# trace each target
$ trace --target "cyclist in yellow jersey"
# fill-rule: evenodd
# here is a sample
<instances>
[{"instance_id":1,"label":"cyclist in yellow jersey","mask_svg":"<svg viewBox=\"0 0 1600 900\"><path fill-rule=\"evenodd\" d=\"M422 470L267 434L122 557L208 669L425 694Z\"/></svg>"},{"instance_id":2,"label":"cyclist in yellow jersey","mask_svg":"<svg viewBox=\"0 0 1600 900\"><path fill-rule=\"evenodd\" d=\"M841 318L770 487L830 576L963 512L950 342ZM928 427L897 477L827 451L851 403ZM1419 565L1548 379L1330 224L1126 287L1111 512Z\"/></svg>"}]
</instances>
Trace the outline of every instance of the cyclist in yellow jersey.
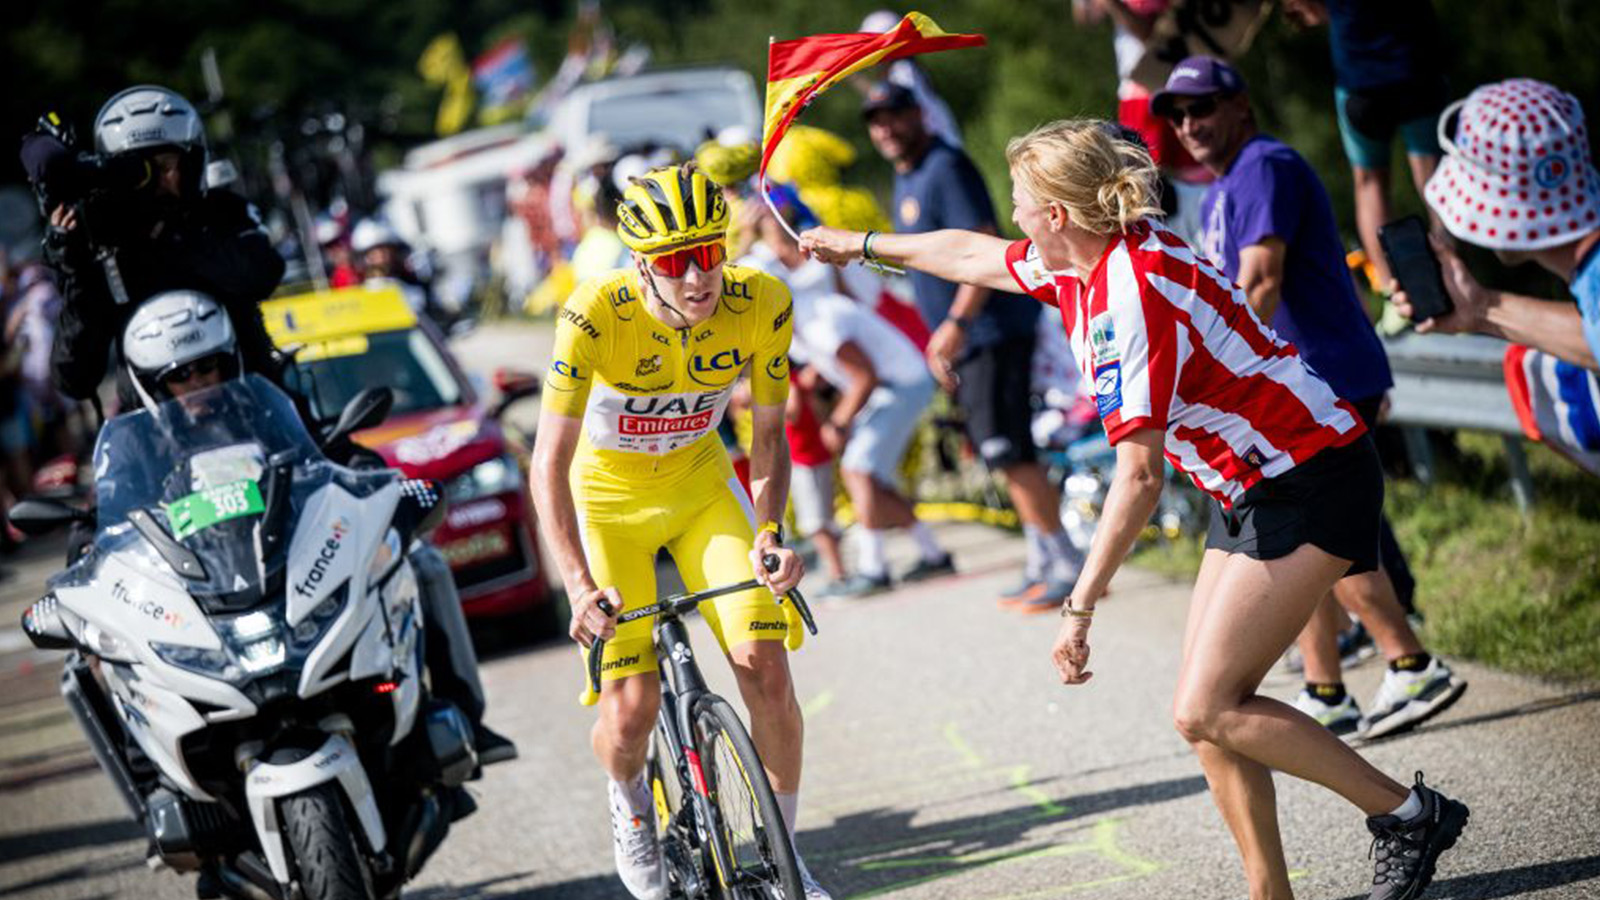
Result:
<instances>
[{"instance_id":1,"label":"cyclist in yellow jersey","mask_svg":"<svg viewBox=\"0 0 1600 900\"><path fill-rule=\"evenodd\" d=\"M571 636L587 649L595 636L605 638L601 693L583 698L601 709L590 740L607 774L618 872L632 896L644 900L667 897L668 887L654 831L653 801L644 776L648 743L659 707L659 679L649 619L616 626L617 613L656 601L654 565L657 551L668 548L689 590L746 580L754 573L768 588L720 598L700 607L732 664L757 746L792 836L801 768L802 722L785 651L798 647L803 628L773 596L797 585L804 569L797 555L782 547L781 521L788 494L790 463L783 428L793 307L787 287L764 272L724 264L728 211L720 190L691 165L651 170L626 189L618 208L618 234L631 250L634 265L581 284L559 314L554 359L548 374L534 455L532 487L541 522L572 603ZM716 432L738 377L747 370L751 379L754 431L751 454L751 498L739 483ZM801 863L807 898L828 898ZM776 554L781 564L771 575L759 564L763 554Z\"/></svg>"}]
</instances>

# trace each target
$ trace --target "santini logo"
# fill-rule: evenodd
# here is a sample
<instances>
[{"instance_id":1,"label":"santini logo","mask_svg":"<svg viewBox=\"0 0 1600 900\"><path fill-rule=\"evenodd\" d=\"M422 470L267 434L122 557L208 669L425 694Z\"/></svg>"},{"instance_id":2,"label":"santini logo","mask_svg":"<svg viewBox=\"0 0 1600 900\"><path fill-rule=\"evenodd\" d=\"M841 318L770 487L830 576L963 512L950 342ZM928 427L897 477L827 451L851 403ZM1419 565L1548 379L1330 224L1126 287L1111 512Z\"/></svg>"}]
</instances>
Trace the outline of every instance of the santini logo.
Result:
<instances>
[{"instance_id":1,"label":"santini logo","mask_svg":"<svg viewBox=\"0 0 1600 900\"><path fill-rule=\"evenodd\" d=\"M787 631L787 624L781 621L775 622L752 621L749 625L748 630L752 632L759 631Z\"/></svg>"},{"instance_id":2,"label":"santini logo","mask_svg":"<svg viewBox=\"0 0 1600 900\"><path fill-rule=\"evenodd\" d=\"M602 671L610 671L624 668L638 664L642 658L640 654L620 657L606 662L602 665Z\"/></svg>"}]
</instances>

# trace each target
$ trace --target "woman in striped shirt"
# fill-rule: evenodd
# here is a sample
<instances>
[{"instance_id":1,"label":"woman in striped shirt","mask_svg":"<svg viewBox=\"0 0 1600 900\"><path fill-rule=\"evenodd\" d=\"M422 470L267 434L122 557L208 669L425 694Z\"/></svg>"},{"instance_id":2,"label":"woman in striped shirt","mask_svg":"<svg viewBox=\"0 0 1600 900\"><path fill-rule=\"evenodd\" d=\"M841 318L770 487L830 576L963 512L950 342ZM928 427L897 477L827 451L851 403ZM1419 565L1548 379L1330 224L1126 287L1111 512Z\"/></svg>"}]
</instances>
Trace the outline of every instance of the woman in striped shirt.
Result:
<instances>
[{"instance_id":1,"label":"woman in striped shirt","mask_svg":"<svg viewBox=\"0 0 1600 900\"><path fill-rule=\"evenodd\" d=\"M1059 309L1078 364L1090 383L1118 462L1093 545L1064 615L1052 656L1065 684L1082 684L1090 679L1088 636L1096 604L1155 507L1163 481L1163 457L1210 495L1216 506L1191 604L1173 713L1177 728L1196 750L1220 812L1239 846L1253 899L1292 897L1277 824L1272 769L1325 785L1364 811L1377 843L1373 898L1411 900L1431 881L1436 857L1454 843L1468 817L1467 808L1421 783L1409 790L1379 771L1305 714L1257 692L1259 684L1339 577L1375 566L1382 480L1372 443L1358 417L1286 343L1256 319L1241 290L1158 221L1157 173L1145 148L1108 123L1080 120L1051 123L1011 142L1006 152L1013 183L1014 221L1028 238L1018 242L961 230L890 236L817 229L802 235L805 252L832 263L875 257L945 278L1007 291L1018 288Z\"/></svg>"}]
</instances>

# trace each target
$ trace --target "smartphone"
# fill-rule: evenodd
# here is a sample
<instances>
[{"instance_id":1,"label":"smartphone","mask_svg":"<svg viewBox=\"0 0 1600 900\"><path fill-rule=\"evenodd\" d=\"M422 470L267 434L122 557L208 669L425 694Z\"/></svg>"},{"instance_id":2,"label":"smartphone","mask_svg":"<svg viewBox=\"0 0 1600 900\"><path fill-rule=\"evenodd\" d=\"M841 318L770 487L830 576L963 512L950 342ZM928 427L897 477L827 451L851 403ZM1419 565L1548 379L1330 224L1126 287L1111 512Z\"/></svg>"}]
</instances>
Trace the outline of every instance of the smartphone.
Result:
<instances>
[{"instance_id":1,"label":"smartphone","mask_svg":"<svg viewBox=\"0 0 1600 900\"><path fill-rule=\"evenodd\" d=\"M1396 280L1405 292L1412 308L1412 322L1419 322L1446 315L1454 310L1454 305L1445 287L1439 262L1433 251L1424 222L1418 216L1408 216L1381 226L1379 233L1380 243Z\"/></svg>"}]
</instances>

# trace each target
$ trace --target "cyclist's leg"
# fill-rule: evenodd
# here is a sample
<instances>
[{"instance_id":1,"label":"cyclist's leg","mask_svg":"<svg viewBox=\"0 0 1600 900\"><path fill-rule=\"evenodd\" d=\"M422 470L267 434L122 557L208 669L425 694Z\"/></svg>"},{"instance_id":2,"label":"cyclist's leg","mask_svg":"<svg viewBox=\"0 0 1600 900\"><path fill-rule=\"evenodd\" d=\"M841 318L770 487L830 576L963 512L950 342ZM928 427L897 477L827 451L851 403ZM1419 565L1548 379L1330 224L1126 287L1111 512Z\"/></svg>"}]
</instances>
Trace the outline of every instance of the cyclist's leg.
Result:
<instances>
[{"instance_id":1,"label":"cyclist's leg","mask_svg":"<svg viewBox=\"0 0 1600 900\"><path fill-rule=\"evenodd\" d=\"M659 680L649 618L620 625L603 650L599 717L590 735L596 757L615 781L626 782L636 778L643 770L659 703ZM617 524L591 520L580 511L580 526L586 556L593 579L600 587L615 586L621 595L624 610L656 601L655 547L635 540L628 530ZM585 702L591 702L586 674Z\"/></svg>"},{"instance_id":2,"label":"cyclist's leg","mask_svg":"<svg viewBox=\"0 0 1600 900\"><path fill-rule=\"evenodd\" d=\"M799 787L803 727L799 706L794 694L784 639L798 627L765 589L722 597L701 608L731 663L751 720L749 729L776 793L793 794ZM749 558L754 529L750 499L732 473L724 466L705 471L707 499L689 506L682 530L669 545L687 588L694 590L746 580L753 576ZM711 482L721 476L720 486Z\"/></svg>"}]
</instances>

